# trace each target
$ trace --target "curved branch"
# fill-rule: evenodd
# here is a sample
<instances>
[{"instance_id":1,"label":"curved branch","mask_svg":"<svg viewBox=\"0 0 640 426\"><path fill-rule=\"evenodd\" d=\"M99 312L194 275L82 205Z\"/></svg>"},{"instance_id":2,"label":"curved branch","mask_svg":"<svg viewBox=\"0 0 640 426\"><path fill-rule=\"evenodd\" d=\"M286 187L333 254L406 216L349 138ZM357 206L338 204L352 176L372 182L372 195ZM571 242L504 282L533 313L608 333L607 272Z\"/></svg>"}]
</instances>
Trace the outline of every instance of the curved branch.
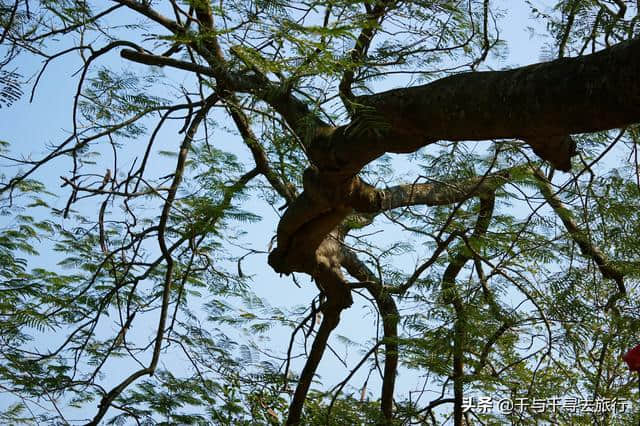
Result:
<instances>
[{"instance_id":1,"label":"curved branch","mask_svg":"<svg viewBox=\"0 0 640 426\"><path fill-rule=\"evenodd\" d=\"M561 220L570 237L575 241L583 255L591 259L595 262L603 277L613 280L617 284L618 290L607 303L607 308L611 308L617 300L626 294L626 289L624 283L624 275L611 261L578 226L570 210L566 207L553 191L550 183L539 169L534 170L535 181L540 191L547 202L553 209L556 214Z\"/></svg>"},{"instance_id":2,"label":"curved branch","mask_svg":"<svg viewBox=\"0 0 640 426\"><path fill-rule=\"evenodd\" d=\"M362 106L355 119L378 126L378 131L359 131L353 124L337 128L329 137L316 140L310 152L316 165L321 168L338 165L355 173L371 161L386 152L404 153L414 151L437 140L482 140L508 138L524 139L544 159L549 161L559 170L569 170L574 147L567 137L572 134L598 131L616 128L640 121L640 81L636 78L640 73L640 39L634 39L590 55L556 60L503 71L494 71L463 73L440 79L426 85L396 89L356 98L356 102Z\"/></svg>"},{"instance_id":3,"label":"curved branch","mask_svg":"<svg viewBox=\"0 0 640 426\"><path fill-rule=\"evenodd\" d=\"M345 218L355 210L367 214L375 214L395 208L421 204L432 206L450 204L464 201L471 197L491 192L508 181L514 169L508 169L492 174L462 180L429 184L413 184L401 185L385 189L377 189L358 178L350 178L339 172L329 173L310 168L305 171L304 192L289 205L278 226L278 246L269 255L269 263L277 272L288 273L296 270L305 271L303 265L307 257L311 255L327 236L343 222Z\"/></svg>"},{"instance_id":4,"label":"curved branch","mask_svg":"<svg viewBox=\"0 0 640 426\"><path fill-rule=\"evenodd\" d=\"M366 184L359 187L360 191L353 194L351 203L355 211L363 213L377 213L397 208L417 205L438 206L459 203L478 195L487 194L508 182L514 169L504 170L491 174L452 181L446 181L431 183L397 185L386 189L376 189Z\"/></svg>"},{"instance_id":5,"label":"curved branch","mask_svg":"<svg viewBox=\"0 0 640 426\"><path fill-rule=\"evenodd\" d=\"M473 259L472 255L464 251L460 251L451 261L445 270L442 280L442 289L444 301L453 306L456 314L454 325L454 349L453 360L454 366L453 370L454 390L454 426L462 426L463 412L464 359L464 346L466 338L466 315L463 301L456 287L455 280L468 260ZM472 241L482 238L486 233L492 218L495 202L495 195L491 194L480 198L480 209L472 237Z\"/></svg>"},{"instance_id":6,"label":"curved branch","mask_svg":"<svg viewBox=\"0 0 640 426\"><path fill-rule=\"evenodd\" d=\"M378 279L356 255L346 247L342 245L342 264L351 275L361 281L363 285L375 300L380 313L383 325L385 352L385 359L381 397L381 410L387 423L391 424L393 416L393 399L398 363L398 334L397 330L399 315L396 304L392 296L383 286Z\"/></svg>"},{"instance_id":7,"label":"curved branch","mask_svg":"<svg viewBox=\"0 0 640 426\"><path fill-rule=\"evenodd\" d=\"M340 314L343 308L333 305L325 304L322 310L323 314L323 318L313 343L311 351L302 371L295 391L294 396L289 408L289 412L286 425L296 425L300 423L304 403L312 381L323 354L327 346L328 339L331 333L339 323Z\"/></svg>"}]
</instances>

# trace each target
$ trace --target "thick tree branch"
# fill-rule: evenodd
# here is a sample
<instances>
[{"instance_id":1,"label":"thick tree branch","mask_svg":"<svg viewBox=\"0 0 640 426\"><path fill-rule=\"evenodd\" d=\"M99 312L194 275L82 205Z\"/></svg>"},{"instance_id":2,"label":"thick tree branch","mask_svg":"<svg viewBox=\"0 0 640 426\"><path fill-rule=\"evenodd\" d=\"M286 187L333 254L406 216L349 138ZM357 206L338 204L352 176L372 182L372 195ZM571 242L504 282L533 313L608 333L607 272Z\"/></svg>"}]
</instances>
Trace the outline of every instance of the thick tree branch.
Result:
<instances>
[{"instance_id":1,"label":"thick tree branch","mask_svg":"<svg viewBox=\"0 0 640 426\"><path fill-rule=\"evenodd\" d=\"M352 304L351 291L340 270L340 247L338 241L333 238L327 238L318 248L315 254L306 258L307 265L305 271L313 277L321 293L326 296L326 301L321 308L323 319L300 377L295 391L293 400L290 405L287 425L297 425L300 421L303 407L309 388L325 349L331 332L339 323L341 312Z\"/></svg>"},{"instance_id":2,"label":"thick tree branch","mask_svg":"<svg viewBox=\"0 0 640 426\"><path fill-rule=\"evenodd\" d=\"M213 68L195 63L180 60L165 56L151 54L145 52L128 49L123 49L120 53L121 57L131 61L146 65L163 67L168 66L174 68L197 73L211 77L215 77L216 74Z\"/></svg>"},{"instance_id":3,"label":"thick tree branch","mask_svg":"<svg viewBox=\"0 0 640 426\"><path fill-rule=\"evenodd\" d=\"M393 90L357 99L364 106L349 125L323 131L313 142L308 152L315 166L306 171L305 192L287 209L278 227L278 247L270 254L269 263L278 273L299 270L302 258L312 257L315 249L342 220L355 209L368 210L381 205L380 194L355 176L363 166L385 152L410 152L438 139L463 140L479 140L495 138L523 138L545 159L558 169L570 170L570 157L575 153L575 145L569 134L609 129L640 120L640 40L633 40L588 56L553 61L506 71L480 72L455 75L423 86ZM312 235L307 242L302 235ZM295 253L297 259L290 257L290 253Z\"/></svg>"},{"instance_id":4,"label":"thick tree branch","mask_svg":"<svg viewBox=\"0 0 640 426\"><path fill-rule=\"evenodd\" d=\"M414 205L443 205L461 202L474 196L491 192L509 180L511 170L505 170L485 176L480 176L454 182L443 182L424 184L407 184L384 189L377 189L357 178L350 179L339 173L323 173L311 167L305 172L304 191L289 207L283 216L278 226L277 236L278 245L270 255L269 260L270 264L277 272L288 273L295 271L305 272L307 266L303 266L327 236L342 223L347 216L355 211L370 215L396 208ZM327 181L334 181L330 186L322 183Z\"/></svg>"},{"instance_id":5,"label":"thick tree branch","mask_svg":"<svg viewBox=\"0 0 640 426\"><path fill-rule=\"evenodd\" d=\"M461 202L478 195L490 193L508 181L510 177L510 170L504 170L484 176L480 176L454 181L445 182L404 184L382 189L377 189L365 184L359 187L360 191L353 194L351 204L358 213L376 213L402 207L421 205L432 206L447 205Z\"/></svg>"},{"instance_id":6,"label":"thick tree branch","mask_svg":"<svg viewBox=\"0 0 640 426\"><path fill-rule=\"evenodd\" d=\"M370 123L368 131L363 131L353 124L338 128L326 137L317 139L311 156L319 168L338 168L355 172L372 160L386 152L411 152L436 140L481 140L505 138L517 138L527 141L539 155L560 170L568 170L575 146L566 138L572 134L598 131L616 128L640 121L640 39L635 39L587 56L560 59L504 71L474 72L455 75L421 86L401 88L355 99L362 107L355 119ZM378 131L373 130L377 121Z\"/></svg>"}]
</instances>

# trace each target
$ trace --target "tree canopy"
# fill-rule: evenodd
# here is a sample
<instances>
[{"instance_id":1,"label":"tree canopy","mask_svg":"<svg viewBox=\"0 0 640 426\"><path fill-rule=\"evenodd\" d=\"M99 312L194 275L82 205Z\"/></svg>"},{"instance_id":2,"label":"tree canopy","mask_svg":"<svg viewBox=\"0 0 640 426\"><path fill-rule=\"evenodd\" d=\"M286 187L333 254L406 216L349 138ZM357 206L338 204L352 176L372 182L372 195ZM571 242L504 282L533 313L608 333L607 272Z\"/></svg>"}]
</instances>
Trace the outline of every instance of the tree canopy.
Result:
<instances>
[{"instance_id":1,"label":"tree canopy","mask_svg":"<svg viewBox=\"0 0 640 426\"><path fill-rule=\"evenodd\" d=\"M115 0L104 2L60 0L0 0L0 161L0 365L0 422L10 424L440 424L630 424L638 421L638 410L617 409L616 402L638 402L638 379L626 367L621 356L640 341L640 173L638 155L640 140L640 3L630 0L493 1L487 0ZM506 59L513 44L501 34L514 8L535 18L534 34L546 36L539 63L513 68ZM48 111L28 118L35 129L59 116L57 106L64 105L66 119L52 127L63 130L37 141L12 132L11 110L49 103ZM527 402L505 411L470 406L470 397ZM543 409L533 403L569 398L608 406ZM47 87L63 86L70 77L74 85L62 99L46 98ZM341 363L340 371L319 375L329 357Z\"/></svg>"}]
</instances>

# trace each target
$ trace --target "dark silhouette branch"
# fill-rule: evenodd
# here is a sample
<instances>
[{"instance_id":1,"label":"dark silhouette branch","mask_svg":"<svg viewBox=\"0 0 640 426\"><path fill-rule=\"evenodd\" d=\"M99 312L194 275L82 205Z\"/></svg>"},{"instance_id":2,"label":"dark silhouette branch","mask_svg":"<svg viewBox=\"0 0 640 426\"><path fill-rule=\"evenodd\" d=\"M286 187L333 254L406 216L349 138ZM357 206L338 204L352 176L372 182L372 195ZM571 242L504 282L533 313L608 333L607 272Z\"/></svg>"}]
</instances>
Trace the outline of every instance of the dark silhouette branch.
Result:
<instances>
[{"instance_id":1,"label":"dark silhouette branch","mask_svg":"<svg viewBox=\"0 0 640 426\"><path fill-rule=\"evenodd\" d=\"M367 11L365 24L357 38L354 46L350 52L350 58L353 63L353 68L347 68L344 73L339 84L339 89L340 95L347 109L353 109L353 105L354 95L351 87L353 83L357 63L362 61L366 56L372 41L376 33L381 20L384 18L386 12L393 3L393 1L385 0L375 2L373 6L364 1L364 5Z\"/></svg>"},{"instance_id":2,"label":"dark silhouette branch","mask_svg":"<svg viewBox=\"0 0 640 426\"><path fill-rule=\"evenodd\" d=\"M382 320L385 351L385 359L381 397L381 410L387 424L391 424L393 416L393 398L398 365L398 328L399 315L396 304L392 296L375 275L357 256L354 252L342 245L342 264L351 275L359 280L375 300Z\"/></svg>"},{"instance_id":3,"label":"dark silhouette branch","mask_svg":"<svg viewBox=\"0 0 640 426\"><path fill-rule=\"evenodd\" d=\"M327 346L328 339L331 333L339 323L340 313L343 308L338 306L326 304L322 307L323 318L317 333L313 342L311 350L301 374L295 391L294 396L289 408L289 412L286 425L296 425L300 423L303 408L306 397L318 366L324 352Z\"/></svg>"},{"instance_id":4,"label":"dark silhouette branch","mask_svg":"<svg viewBox=\"0 0 640 426\"><path fill-rule=\"evenodd\" d=\"M207 98L203 106L194 118L182 142L172 183L163 207L158 228L158 241L162 255L167 265L164 280L161 309L157 327L152 357L147 367L136 371L130 375L105 395L100 402L97 413L87 426L96 426L104 416L115 399L132 383L144 375L152 375L156 369L160 356L169 306L173 277L174 262L170 251L166 245L165 232L170 212L183 176L184 170L191 144L200 125L213 105L219 100L215 94Z\"/></svg>"},{"instance_id":5,"label":"dark silhouette branch","mask_svg":"<svg viewBox=\"0 0 640 426\"><path fill-rule=\"evenodd\" d=\"M474 257L462 249L451 261L445 270L442 280L442 292L444 301L453 306L455 312L454 329L453 370L454 392L454 426L462 426L463 418L464 370L464 349L466 337L466 315L463 301L457 289L455 281L467 261ZM495 195L491 194L480 198L480 208L472 236L470 241L476 241L485 235L491 221L495 204Z\"/></svg>"},{"instance_id":6,"label":"dark silhouette branch","mask_svg":"<svg viewBox=\"0 0 640 426\"><path fill-rule=\"evenodd\" d=\"M426 85L397 89L355 98L362 107L351 124L337 128L327 137L317 139L310 151L314 163L321 168L338 168L356 173L366 164L386 152L412 152L437 140L482 140L508 138L522 139L529 143L537 154L561 170L570 170L570 157L574 154L574 145L567 139L570 134L592 132L616 128L640 121L640 83L636 77L640 72L640 39L634 39L590 55L556 60L503 71L494 71L463 73L440 79ZM374 124L364 131L353 123L367 119Z\"/></svg>"}]
</instances>

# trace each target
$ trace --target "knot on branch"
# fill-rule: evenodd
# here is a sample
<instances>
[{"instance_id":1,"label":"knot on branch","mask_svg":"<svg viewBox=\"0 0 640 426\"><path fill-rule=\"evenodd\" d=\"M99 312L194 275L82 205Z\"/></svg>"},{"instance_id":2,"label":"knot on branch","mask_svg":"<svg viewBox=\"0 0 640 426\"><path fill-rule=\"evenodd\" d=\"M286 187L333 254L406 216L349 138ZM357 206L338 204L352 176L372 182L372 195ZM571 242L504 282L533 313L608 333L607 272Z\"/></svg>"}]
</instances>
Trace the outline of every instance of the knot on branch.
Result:
<instances>
[{"instance_id":1,"label":"knot on branch","mask_svg":"<svg viewBox=\"0 0 640 426\"><path fill-rule=\"evenodd\" d=\"M268 263L272 268L275 272L288 275L293 272L292 268L286 260L286 255L280 247L276 247L269 253L268 258Z\"/></svg>"},{"instance_id":2,"label":"knot on branch","mask_svg":"<svg viewBox=\"0 0 640 426\"><path fill-rule=\"evenodd\" d=\"M542 138L532 137L524 139L532 148L535 154L544 160L549 162L555 168L562 171L567 172L571 171L571 158L577 154L575 140L569 135L564 136L551 136Z\"/></svg>"},{"instance_id":3,"label":"knot on branch","mask_svg":"<svg viewBox=\"0 0 640 426\"><path fill-rule=\"evenodd\" d=\"M359 178L355 177L350 173L345 173L339 170L322 170L312 165L306 169L303 175L303 185L305 191L317 207L335 209L347 207L352 196L360 184Z\"/></svg>"}]
</instances>

